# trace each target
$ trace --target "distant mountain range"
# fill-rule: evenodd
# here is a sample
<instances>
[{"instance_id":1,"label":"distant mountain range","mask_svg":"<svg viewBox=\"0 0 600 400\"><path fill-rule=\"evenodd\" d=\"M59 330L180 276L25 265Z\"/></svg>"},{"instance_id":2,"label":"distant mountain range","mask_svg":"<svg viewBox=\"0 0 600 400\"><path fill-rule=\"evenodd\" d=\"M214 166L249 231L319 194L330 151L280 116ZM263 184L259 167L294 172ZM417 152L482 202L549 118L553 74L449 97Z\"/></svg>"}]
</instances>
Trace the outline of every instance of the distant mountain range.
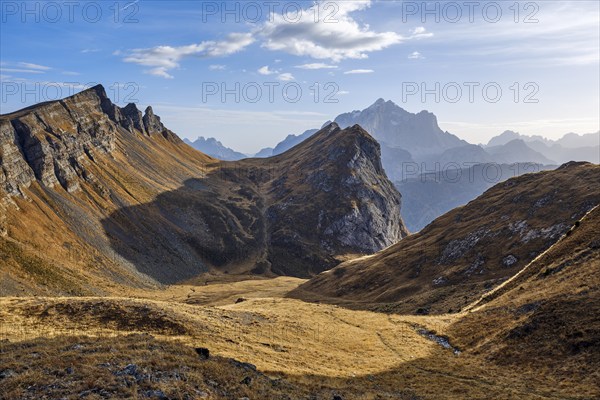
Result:
<instances>
[{"instance_id":1,"label":"distant mountain range","mask_svg":"<svg viewBox=\"0 0 600 400\"><path fill-rule=\"evenodd\" d=\"M269 157L281 154L307 139L317 132L319 129L311 129L306 131L299 135L295 135L291 134L287 136L284 140L279 143L273 148L265 148L259 151L254 157L260 158Z\"/></svg>"},{"instance_id":2,"label":"distant mountain range","mask_svg":"<svg viewBox=\"0 0 600 400\"><path fill-rule=\"evenodd\" d=\"M557 164L561 164L572 160L577 161L587 161L595 163L600 163L600 132L579 135L574 133L568 133L558 140L550 140L538 135L530 136L524 135L511 131L506 131L501 134L491 139L485 147L488 150L496 148L499 146L504 146L516 140L524 142L527 147Z\"/></svg>"},{"instance_id":3,"label":"distant mountain range","mask_svg":"<svg viewBox=\"0 0 600 400\"><path fill-rule=\"evenodd\" d=\"M489 182L484 179L462 180L453 184L444 178L444 171L450 171L447 175L462 174L467 176L475 171L473 167L479 164L497 164L494 168L502 172L503 180L519 173L508 174L509 170L528 170L522 166L515 169L515 165L530 163L530 168L549 169L569 161L587 161L600 164L600 132L583 135L568 133L555 142L538 135L529 136L508 130L493 138L485 145L471 144L440 128L435 115L427 111L410 113L392 102L379 99L365 110L357 110L339 115L333 120L342 128L358 124L370 133L379 143L381 148L382 164L388 177L408 200L402 210L408 229L413 232L418 231L442 213L470 201L497 182L493 180ZM275 156L283 153L311 137L318 129L310 129L298 135L289 135L273 148L265 148L254 156L259 158ZM210 155L226 160L244 158L238 153L226 148L209 149L204 145L200 150ZM444 186L445 199L440 199L427 193L438 193L435 189L439 184ZM226 154L228 158L218 157L218 152Z\"/></svg>"},{"instance_id":4,"label":"distant mountain range","mask_svg":"<svg viewBox=\"0 0 600 400\"><path fill-rule=\"evenodd\" d=\"M225 161L233 161L247 158L247 155L243 154L225 146L219 141L214 138L205 138L201 136L194 141L193 142L184 138L184 142L194 148L212 157Z\"/></svg>"}]
</instances>

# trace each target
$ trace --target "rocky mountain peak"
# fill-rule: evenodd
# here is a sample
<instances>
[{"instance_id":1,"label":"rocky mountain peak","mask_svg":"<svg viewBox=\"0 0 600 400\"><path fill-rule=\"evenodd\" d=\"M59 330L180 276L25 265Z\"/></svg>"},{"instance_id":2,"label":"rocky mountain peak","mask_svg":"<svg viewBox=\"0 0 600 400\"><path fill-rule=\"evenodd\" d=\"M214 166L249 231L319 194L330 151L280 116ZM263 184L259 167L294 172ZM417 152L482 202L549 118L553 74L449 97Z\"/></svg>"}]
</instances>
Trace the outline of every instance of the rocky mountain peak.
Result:
<instances>
[{"instance_id":1,"label":"rocky mountain peak","mask_svg":"<svg viewBox=\"0 0 600 400\"><path fill-rule=\"evenodd\" d=\"M337 123L331 123L300 144L279 156L272 158L285 179L274 180L272 190L278 201L270 208L269 213L275 232L272 236L275 246L280 245L290 253L296 246L298 257L317 252L303 247L298 240L294 241L290 235L298 237L316 237L322 248L335 250L345 249L349 253L361 253L368 254L395 243L408 233L400 216L401 196L387 178L381 164L379 143L358 124L342 130ZM293 227L285 226L283 222L293 214L295 220L304 222ZM336 263L333 259L320 259L319 265L330 267ZM285 273L291 273L284 264L273 267Z\"/></svg>"},{"instance_id":2,"label":"rocky mountain peak","mask_svg":"<svg viewBox=\"0 0 600 400\"><path fill-rule=\"evenodd\" d=\"M379 98L375 103L362 111L358 110L352 112L339 115L335 120L342 129L358 124L372 134L378 141L383 142L390 146L404 149L415 155L437 154L451 148L467 144L455 136L441 130L438 125L437 119L434 114L424 110L417 114L411 113L403 109L391 101L387 101Z\"/></svg>"}]
</instances>

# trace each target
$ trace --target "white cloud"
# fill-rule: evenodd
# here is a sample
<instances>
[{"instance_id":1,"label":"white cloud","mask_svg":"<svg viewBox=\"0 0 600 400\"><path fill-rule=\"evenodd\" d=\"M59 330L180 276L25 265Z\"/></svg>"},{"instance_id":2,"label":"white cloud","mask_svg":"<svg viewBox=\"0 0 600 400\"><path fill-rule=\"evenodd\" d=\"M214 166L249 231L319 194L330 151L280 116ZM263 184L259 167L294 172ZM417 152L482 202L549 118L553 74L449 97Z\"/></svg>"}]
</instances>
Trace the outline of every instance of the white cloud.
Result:
<instances>
[{"instance_id":1,"label":"white cloud","mask_svg":"<svg viewBox=\"0 0 600 400\"><path fill-rule=\"evenodd\" d=\"M213 71L220 70L224 70L226 69L226 65L216 64L214 64L209 66L209 69Z\"/></svg>"},{"instance_id":2,"label":"white cloud","mask_svg":"<svg viewBox=\"0 0 600 400\"><path fill-rule=\"evenodd\" d=\"M369 74L374 72L374 70L370 69L357 69L353 70L346 71L343 73L347 75L352 74Z\"/></svg>"},{"instance_id":3,"label":"white cloud","mask_svg":"<svg viewBox=\"0 0 600 400\"><path fill-rule=\"evenodd\" d=\"M136 0L132 2L125 5L121 10L123 11L132 6L138 3L139 1L140 0Z\"/></svg>"},{"instance_id":4,"label":"white cloud","mask_svg":"<svg viewBox=\"0 0 600 400\"><path fill-rule=\"evenodd\" d=\"M264 66L260 68L259 68L257 72L262 75L270 75L275 74L278 72L269 69L269 66Z\"/></svg>"},{"instance_id":5,"label":"white cloud","mask_svg":"<svg viewBox=\"0 0 600 400\"><path fill-rule=\"evenodd\" d=\"M283 73L278 75L278 79L282 81L291 81L295 79L293 75L290 73Z\"/></svg>"},{"instance_id":6,"label":"white cloud","mask_svg":"<svg viewBox=\"0 0 600 400\"><path fill-rule=\"evenodd\" d=\"M18 66L28 69L38 70L45 71L52 69L51 67L30 63L24 62L20 62L19 61Z\"/></svg>"},{"instance_id":7,"label":"white cloud","mask_svg":"<svg viewBox=\"0 0 600 400\"><path fill-rule=\"evenodd\" d=\"M36 64L24 62L2 62L0 65L0 70L3 72L24 73L29 74L42 74L49 70L53 69L47 66Z\"/></svg>"},{"instance_id":8,"label":"white cloud","mask_svg":"<svg viewBox=\"0 0 600 400\"><path fill-rule=\"evenodd\" d=\"M307 9L300 12L292 10L287 14L273 12L265 23L245 33L232 33L219 41L204 41L198 44L174 47L166 45L143 49L134 49L126 52L123 61L153 68L148 73L171 78L169 71L178 67L181 60L189 56L212 57L222 57L241 51L258 40L263 48L273 51L280 51L297 56L310 57L317 60L329 60L335 63L345 59L367 59L369 53L382 50L399 43L409 40L431 37L433 33L428 33L424 27L416 27L406 36L392 31L376 32L367 24L355 20L352 13L364 10L371 6L373 0L363 0L336 2L320 0ZM297 67L307 69L316 69L335 68L324 63L315 63Z\"/></svg>"},{"instance_id":9,"label":"white cloud","mask_svg":"<svg viewBox=\"0 0 600 400\"><path fill-rule=\"evenodd\" d=\"M157 46L153 48L137 49L130 50L123 59L123 61L153 68L144 72L166 78L172 78L168 71L179 67L179 63L183 58L192 56L207 57L221 57L233 54L242 50L254 42L255 40L250 33L231 33L226 36L226 39L219 41L204 41L198 44L174 47L170 46ZM116 52L119 56L122 52Z\"/></svg>"},{"instance_id":10,"label":"white cloud","mask_svg":"<svg viewBox=\"0 0 600 400\"><path fill-rule=\"evenodd\" d=\"M295 68L311 70L328 69L336 69L339 67L335 65L330 65L322 63L311 63L309 64L305 64L296 66Z\"/></svg>"},{"instance_id":11,"label":"white cloud","mask_svg":"<svg viewBox=\"0 0 600 400\"><path fill-rule=\"evenodd\" d=\"M72 71L63 71L62 73L63 75L72 76L77 76L81 75L80 73Z\"/></svg>"},{"instance_id":12,"label":"white cloud","mask_svg":"<svg viewBox=\"0 0 600 400\"><path fill-rule=\"evenodd\" d=\"M165 67L159 67L143 71L148 74L156 76L165 78L166 79L173 79L174 77L167 72L167 68Z\"/></svg>"},{"instance_id":13,"label":"white cloud","mask_svg":"<svg viewBox=\"0 0 600 400\"><path fill-rule=\"evenodd\" d=\"M420 52L416 51L414 51L408 55L408 59L422 59L424 58Z\"/></svg>"},{"instance_id":14,"label":"white cloud","mask_svg":"<svg viewBox=\"0 0 600 400\"><path fill-rule=\"evenodd\" d=\"M307 56L317 59L329 59L336 62L349 58L354 59L368 58L367 53L381 50L394 44L400 43L404 38L394 32L373 32L368 25L359 23L349 15L353 12L363 10L372 5L370 0L359 1L336 2L337 10L331 8L331 2L321 1L301 13L281 14L273 13L265 24L257 31L258 35L264 39L262 46L270 50L282 51L299 56ZM315 15L320 16L315 23Z\"/></svg>"},{"instance_id":15,"label":"white cloud","mask_svg":"<svg viewBox=\"0 0 600 400\"><path fill-rule=\"evenodd\" d=\"M420 26L408 31L411 33L410 34L407 39L419 39L428 38L434 36L432 32L427 32L426 28L422 26Z\"/></svg>"},{"instance_id":16,"label":"white cloud","mask_svg":"<svg viewBox=\"0 0 600 400\"><path fill-rule=\"evenodd\" d=\"M43 72L45 71L26 69L10 68L6 68L2 67L0 70L0 71L5 72L22 73L41 74L45 73Z\"/></svg>"}]
</instances>

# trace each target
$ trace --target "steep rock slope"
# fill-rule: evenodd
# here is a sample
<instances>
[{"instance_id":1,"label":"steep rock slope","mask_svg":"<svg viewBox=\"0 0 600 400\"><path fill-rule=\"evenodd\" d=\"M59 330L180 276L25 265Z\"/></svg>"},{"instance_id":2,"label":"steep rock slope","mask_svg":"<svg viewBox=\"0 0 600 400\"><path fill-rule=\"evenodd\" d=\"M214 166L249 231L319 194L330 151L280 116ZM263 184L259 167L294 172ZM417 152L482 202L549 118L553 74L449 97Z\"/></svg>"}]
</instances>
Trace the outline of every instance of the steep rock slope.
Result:
<instances>
[{"instance_id":1,"label":"steep rock slope","mask_svg":"<svg viewBox=\"0 0 600 400\"><path fill-rule=\"evenodd\" d=\"M166 128L149 106L143 114L133 103L120 109L109 100L102 86L96 86L63 100L44 103L10 114L0 116L0 253L1 294L56 293L87 294L114 290L115 285L156 286L156 280L140 273L134 264L121 257L114 251L100 221L122 206L149 201L159 193L180 187L185 180L201 175L214 160L184 145L177 136Z\"/></svg>"},{"instance_id":2,"label":"steep rock slope","mask_svg":"<svg viewBox=\"0 0 600 400\"><path fill-rule=\"evenodd\" d=\"M349 254L369 254L393 243L406 233L399 214L400 197L381 169L378 144L359 127L343 131L333 124L288 154L266 160L255 159L236 162L221 162L192 149L166 128L149 107L143 114L133 104L120 108L111 103L101 85L60 101L45 103L11 114L0 116L0 213L2 293L100 293L117 290L122 285L147 287L189 279L207 271L308 276L333 266Z\"/></svg>"},{"instance_id":3,"label":"steep rock slope","mask_svg":"<svg viewBox=\"0 0 600 400\"><path fill-rule=\"evenodd\" d=\"M270 166L283 174L272 182L269 194L273 202L267 213L272 229L270 236L275 252L294 255L288 262L292 265L305 258L311 264L311 254L318 254L318 248L331 249L342 248L347 253L369 254L395 243L408 233L400 217L400 195L388 179L381 179L385 176L380 159L380 145L363 129L357 125L343 130L333 122L299 145L272 159ZM288 222L292 218L299 223L293 226ZM288 269L282 265L283 271Z\"/></svg>"},{"instance_id":4,"label":"steep rock slope","mask_svg":"<svg viewBox=\"0 0 600 400\"><path fill-rule=\"evenodd\" d=\"M523 175L495 186L473 201L440 217L421 231L374 255L349 261L312 279L289 295L307 299L318 299L355 306L407 313L437 313L456 312L487 291L513 275L539 254L556 242L581 217L600 202L600 166L587 163L570 163L556 170Z\"/></svg>"}]
</instances>

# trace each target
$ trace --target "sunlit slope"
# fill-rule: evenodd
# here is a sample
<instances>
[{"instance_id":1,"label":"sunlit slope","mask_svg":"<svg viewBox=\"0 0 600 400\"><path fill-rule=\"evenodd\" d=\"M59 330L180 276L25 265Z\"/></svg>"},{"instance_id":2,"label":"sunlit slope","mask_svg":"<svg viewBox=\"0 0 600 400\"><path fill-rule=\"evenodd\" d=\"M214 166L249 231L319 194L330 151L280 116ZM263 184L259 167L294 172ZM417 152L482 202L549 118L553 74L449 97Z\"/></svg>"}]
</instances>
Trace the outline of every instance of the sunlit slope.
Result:
<instances>
[{"instance_id":1,"label":"sunlit slope","mask_svg":"<svg viewBox=\"0 0 600 400\"><path fill-rule=\"evenodd\" d=\"M356 307L415 314L457 312L516 273L565 234L579 219L600 202L600 166L588 163L569 163L556 170L524 175L494 186L475 200L440 217L417 234L409 236L398 243L372 256L349 261L312 279L291 294L295 298L318 300Z\"/></svg>"}]
</instances>

